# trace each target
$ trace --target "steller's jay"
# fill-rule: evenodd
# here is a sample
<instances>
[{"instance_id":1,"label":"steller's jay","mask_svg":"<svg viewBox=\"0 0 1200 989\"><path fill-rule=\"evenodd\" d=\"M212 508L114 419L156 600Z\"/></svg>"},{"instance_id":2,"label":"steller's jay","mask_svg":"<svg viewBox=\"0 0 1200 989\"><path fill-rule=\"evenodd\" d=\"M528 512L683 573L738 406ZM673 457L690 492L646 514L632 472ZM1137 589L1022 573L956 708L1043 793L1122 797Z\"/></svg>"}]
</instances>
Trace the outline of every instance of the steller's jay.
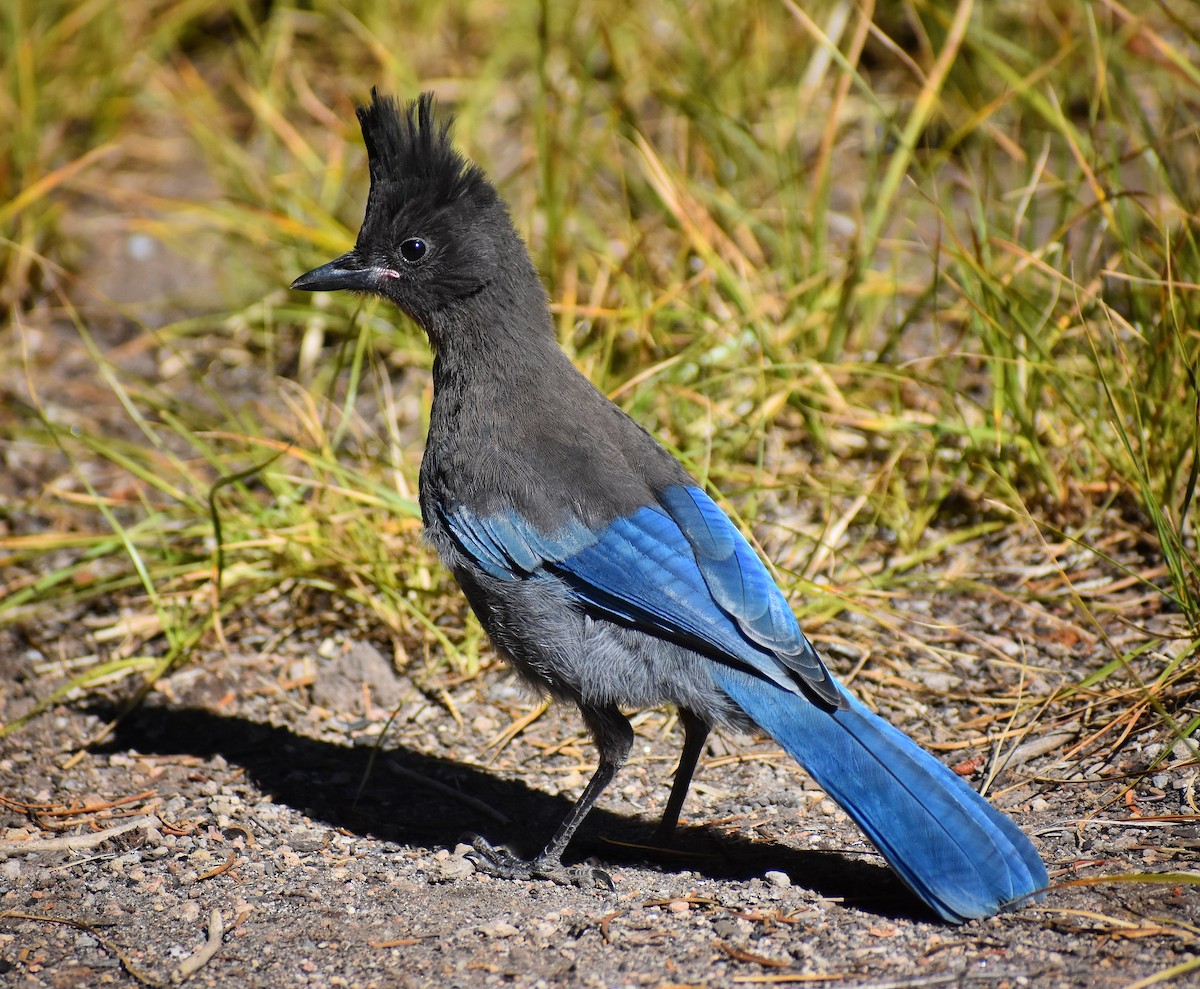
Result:
<instances>
[{"instance_id":1,"label":"steller's jay","mask_svg":"<svg viewBox=\"0 0 1200 989\"><path fill-rule=\"evenodd\" d=\"M685 730L683 751L657 836L666 839L674 828L704 741L712 726L766 730L849 813L908 886L947 922L985 917L1047 886L1047 871L1027 836L940 762L865 707L833 678L799 628L786 600L743 536L674 458L579 373L557 344L544 288L503 202L482 171L453 149L450 118L435 112L431 93L401 109L373 91L372 104L357 111L369 159L370 185L364 220L353 250L299 277L291 287L310 291L351 290L386 297L423 327L435 352L430 432L420 471L420 503L427 536L454 575L497 649L536 689L577 705L599 749L598 769L544 850L530 861L474 837L472 858L481 870L501 877L576 880L560 857L581 822L628 756L634 734L622 709L674 703Z\"/></svg>"}]
</instances>

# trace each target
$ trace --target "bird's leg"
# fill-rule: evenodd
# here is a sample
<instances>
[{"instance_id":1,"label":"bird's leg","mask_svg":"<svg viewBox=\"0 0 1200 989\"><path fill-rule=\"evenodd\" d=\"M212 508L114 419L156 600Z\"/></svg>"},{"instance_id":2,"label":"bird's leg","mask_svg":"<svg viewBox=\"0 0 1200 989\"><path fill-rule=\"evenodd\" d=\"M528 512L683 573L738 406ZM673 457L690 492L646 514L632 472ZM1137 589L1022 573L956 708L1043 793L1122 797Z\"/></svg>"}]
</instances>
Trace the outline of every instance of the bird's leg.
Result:
<instances>
[{"instance_id":1,"label":"bird's leg","mask_svg":"<svg viewBox=\"0 0 1200 989\"><path fill-rule=\"evenodd\" d=\"M612 888L611 878L601 870L588 867L573 870L562 865L561 856L572 837L600 795L626 761L633 742L632 728L628 720L616 707L590 708L581 706L581 711L597 745L599 758L597 769L545 848L531 860L521 859L507 848L494 846L480 836L469 836L473 851L467 855L480 871L503 878L547 878L559 883L587 886L601 885Z\"/></svg>"},{"instance_id":2,"label":"bird's leg","mask_svg":"<svg viewBox=\"0 0 1200 989\"><path fill-rule=\"evenodd\" d=\"M684 729L684 741L669 797L660 822L651 840L660 845L668 844L675 829L699 758L710 729L709 725L688 709L680 708L678 712L680 721Z\"/></svg>"}]
</instances>

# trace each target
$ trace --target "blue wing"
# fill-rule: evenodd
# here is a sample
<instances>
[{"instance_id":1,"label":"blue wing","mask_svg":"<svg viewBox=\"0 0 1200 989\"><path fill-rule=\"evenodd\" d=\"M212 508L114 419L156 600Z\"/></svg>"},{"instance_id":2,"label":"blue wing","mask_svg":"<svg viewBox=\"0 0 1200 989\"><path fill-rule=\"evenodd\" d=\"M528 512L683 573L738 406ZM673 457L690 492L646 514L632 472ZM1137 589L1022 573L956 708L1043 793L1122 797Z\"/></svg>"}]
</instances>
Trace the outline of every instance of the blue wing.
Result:
<instances>
[{"instance_id":1,"label":"blue wing","mask_svg":"<svg viewBox=\"0 0 1200 989\"><path fill-rule=\"evenodd\" d=\"M841 692L802 633L784 597L751 547L716 504L698 487L675 486L662 493L659 501L594 531L577 519L553 533L542 533L515 513L484 516L458 505L444 516L452 535L481 568L497 579L518 579L547 569L565 578L577 599L602 613L675 640L705 653L724 655L751 667L791 692L800 684L834 707L842 703Z\"/></svg>"}]
</instances>

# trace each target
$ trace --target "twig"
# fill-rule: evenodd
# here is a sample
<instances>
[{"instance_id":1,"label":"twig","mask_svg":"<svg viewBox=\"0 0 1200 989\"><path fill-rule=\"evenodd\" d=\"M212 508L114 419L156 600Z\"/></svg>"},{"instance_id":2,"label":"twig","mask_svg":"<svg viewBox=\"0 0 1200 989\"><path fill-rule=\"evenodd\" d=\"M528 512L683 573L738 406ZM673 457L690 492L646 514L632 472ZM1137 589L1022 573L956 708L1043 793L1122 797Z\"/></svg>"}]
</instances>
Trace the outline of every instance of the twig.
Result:
<instances>
[{"instance_id":1,"label":"twig","mask_svg":"<svg viewBox=\"0 0 1200 989\"><path fill-rule=\"evenodd\" d=\"M618 910L609 913L602 917L599 922L599 930L603 939L606 944L612 944L612 939L609 929L609 925L613 920L622 915L624 911Z\"/></svg>"},{"instance_id":2,"label":"twig","mask_svg":"<svg viewBox=\"0 0 1200 989\"><path fill-rule=\"evenodd\" d=\"M785 959L775 959L747 951L718 941L715 946L719 948L732 958L738 961L753 963L762 966L779 968L792 966L794 962L791 958Z\"/></svg>"},{"instance_id":3,"label":"twig","mask_svg":"<svg viewBox=\"0 0 1200 989\"><path fill-rule=\"evenodd\" d=\"M544 715L549 708L550 704L549 700L544 700L537 707L514 721L500 733L486 743L484 749L493 748L494 750L488 758L487 764L491 765L511 742L527 728Z\"/></svg>"},{"instance_id":4,"label":"twig","mask_svg":"<svg viewBox=\"0 0 1200 989\"><path fill-rule=\"evenodd\" d=\"M129 795L112 800L86 804L78 808L66 807L61 807L53 809L38 809L38 815L45 817L67 817L88 815L132 803L146 800L157 795L157 790L152 789L136 794Z\"/></svg>"},{"instance_id":5,"label":"twig","mask_svg":"<svg viewBox=\"0 0 1200 989\"><path fill-rule=\"evenodd\" d=\"M171 983L179 984L194 974L212 959L221 947L224 931L222 918L219 910L212 909L210 916L207 942L189 957L183 960L177 968L171 975Z\"/></svg>"},{"instance_id":6,"label":"twig","mask_svg":"<svg viewBox=\"0 0 1200 989\"><path fill-rule=\"evenodd\" d=\"M89 849L93 849L108 840L135 829L157 827L160 822L155 815L143 815L128 820L98 832L45 839L27 840L0 840L0 859L16 855Z\"/></svg>"},{"instance_id":7,"label":"twig","mask_svg":"<svg viewBox=\"0 0 1200 989\"><path fill-rule=\"evenodd\" d=\"M216 877L230 870L237 860L237 852L231 852L225 863L199 876L196 881L201 881Z\"/></svg>"}]
</instances>

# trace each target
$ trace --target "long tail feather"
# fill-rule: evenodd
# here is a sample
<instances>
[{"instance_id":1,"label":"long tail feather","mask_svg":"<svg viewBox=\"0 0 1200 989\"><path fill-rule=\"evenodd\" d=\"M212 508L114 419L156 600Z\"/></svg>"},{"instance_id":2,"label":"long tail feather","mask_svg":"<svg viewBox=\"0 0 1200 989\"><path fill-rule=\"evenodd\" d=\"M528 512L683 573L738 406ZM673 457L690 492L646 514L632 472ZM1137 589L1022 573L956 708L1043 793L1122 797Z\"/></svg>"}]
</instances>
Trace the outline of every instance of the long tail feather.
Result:
<instances>
[{"instance_id":1,"label":"long tail feather","mask_svg":"<svg viewBox=\"0 0 1200 989\"><path fill-rule=\"evenodd\" d=\"M907 885L942 918L953 923L995 914L1014 901L1046 887L1049 879L1043 862L1026 835L943 764L848 694L849 707L830 713L768 681L729 667L721 667L714 676L718 684L761 728L771 734L853 818Z\"/></svg>"}]
</instances>

